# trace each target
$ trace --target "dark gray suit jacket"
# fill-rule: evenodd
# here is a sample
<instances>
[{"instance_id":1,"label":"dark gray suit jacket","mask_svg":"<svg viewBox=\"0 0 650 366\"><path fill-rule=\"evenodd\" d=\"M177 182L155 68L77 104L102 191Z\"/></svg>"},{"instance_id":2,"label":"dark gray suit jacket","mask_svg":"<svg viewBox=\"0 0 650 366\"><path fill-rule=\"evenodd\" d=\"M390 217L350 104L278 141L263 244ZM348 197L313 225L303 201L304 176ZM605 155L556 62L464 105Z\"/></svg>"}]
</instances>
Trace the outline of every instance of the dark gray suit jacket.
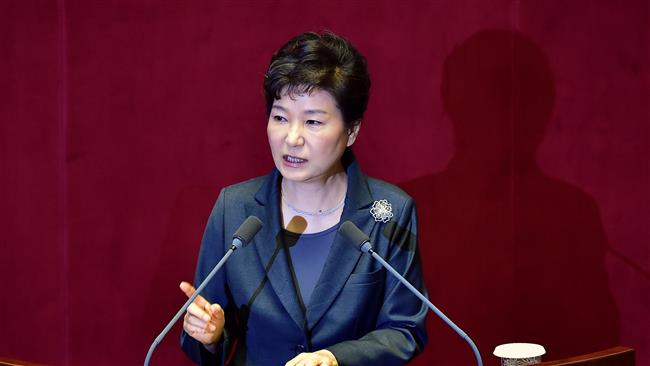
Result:
<instances>
[{"instance_id":1,"label":"dark gray suit jacket","mask_svg":"<svg viewBox=\"0 0 650 366\"><path fill-rule=\"evenodd\" d=\"M275 169L271 174L228 187L222 190L210 216L203 238L196 271L195 284L200 283L229 248L233 233L248 216L255 215L265 224L249 246L237 250L201 294L209 301L221 304L226 312L226 330L216 355L210 353L183 331L181 338L182 349L196 362L203 364L264 365L282 365L299 353L327 348L335 355L340 365L402 365L422 350L426 341L425 317L428 308L368 255L355 248L338 232L306 310L299 299L292 277L287 253L280 239L281 222L279 190L280 174ZM396 186L362 175L351 152L346 152L344 159L348 177L348 190L341 222L350 220L369 236L376 252L387 260L417 288L425 293L417 247L417 228L414 201ZM377 222L369 212L374 202L384 199L391 203L393 216L389 223Z\"/></svg>"}]
</instances>

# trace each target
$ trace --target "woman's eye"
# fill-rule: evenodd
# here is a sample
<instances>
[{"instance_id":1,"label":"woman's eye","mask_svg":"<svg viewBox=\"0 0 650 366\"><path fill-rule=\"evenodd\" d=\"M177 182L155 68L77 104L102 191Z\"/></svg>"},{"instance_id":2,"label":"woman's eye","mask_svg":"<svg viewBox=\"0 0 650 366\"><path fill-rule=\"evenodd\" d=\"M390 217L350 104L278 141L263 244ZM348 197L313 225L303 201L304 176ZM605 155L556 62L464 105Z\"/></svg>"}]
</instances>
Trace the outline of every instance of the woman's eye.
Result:
<instances>
[{"instance_id":1,"label":"woman's eye","mask_svg":"<svg viewBox=\"0 0 650 366\"><path fill-rule=\"evenodd\" d=\"M314 120L307 120L306 123L308 125L317 126L322 125L322 122Z\"/></svg>"},{"instance_id":2,"label":"woman's eye","mask_svg":"<svg viewBox=\"0 0 650 366\"><path fill-rule=\"evenodd\" d=\"M282 117L284 116L275 115L274 117L273 115L273 120L280 122L282 122L286 121L286 118Z\"/></svg>"}]
</instances>

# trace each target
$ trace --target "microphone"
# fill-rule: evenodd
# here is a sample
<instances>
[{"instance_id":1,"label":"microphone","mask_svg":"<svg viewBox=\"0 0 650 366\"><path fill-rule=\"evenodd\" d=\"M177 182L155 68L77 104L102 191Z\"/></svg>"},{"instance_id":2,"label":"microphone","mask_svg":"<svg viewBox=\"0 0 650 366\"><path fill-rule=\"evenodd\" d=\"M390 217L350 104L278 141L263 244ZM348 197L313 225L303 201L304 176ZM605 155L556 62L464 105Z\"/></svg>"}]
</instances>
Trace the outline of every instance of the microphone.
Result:
<instances>
[{"instance_id":1,"label":"microphone","mask_svg":"<svg viewBox=\"0 0 650 366\"><path fill-rule=\"evenodd\" d=\"M209 282L212 278L219 270L227 260L233 252L243 246L246 246L261 229L263 225L259 218L255 216L249 216L241 225L234 234L231 247L198 287L163 330L156 338L151 345L145 359L144 365L148 366L153 352L157 346L171 329L174 324L183 314Z\"/></svg>"},{"instance_id":2,"label":"microphone","mask_svg":"<svg viewBox=\"0 0 650 366\"><path fill-rule=\"evenodd\" d=\"M469 336L456 325L421 293L401 275L395 269L373 250L369 237L358 228L355 224L350 221L346 221L340 226L339 231L349 240L354 244L356 248L364 253L368 253L378 261L415 295L422 301L437 315L471 346L479 366L483 365L479 350Z\"/></svg>"},{"instance_id":3,"label":"microphone","mask_svg":"<svg viewBox=\"0 0 650 366\"><path fill-rule=\"evenodd\" d=\"M255 216L249 216L240 226L237 230L233 235L233 241L232 245L236 248L231 247L232 250L236 250L242 246L247 246L252 239L261 229L263 225L260 219Z\"/></svg>"}]
</instances>

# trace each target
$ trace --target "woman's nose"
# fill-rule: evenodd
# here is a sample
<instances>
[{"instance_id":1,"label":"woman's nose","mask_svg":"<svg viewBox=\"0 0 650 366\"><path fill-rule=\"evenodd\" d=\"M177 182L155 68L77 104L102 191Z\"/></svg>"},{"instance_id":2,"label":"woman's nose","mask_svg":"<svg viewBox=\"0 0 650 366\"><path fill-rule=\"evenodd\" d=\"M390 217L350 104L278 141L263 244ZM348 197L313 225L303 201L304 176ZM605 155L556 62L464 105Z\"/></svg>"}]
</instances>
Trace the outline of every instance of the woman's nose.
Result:
<instances>
[{"instance_id":1,"label":"woman's nose","mask_svg":"<svg viewBox=\"0 0 650 366\"><path fill-rule=\"evenodd\" d=\"M304 139L302 135L302 125L299 123L291 123L289 127L289 130L287 134L286 141L288 145L295 146L301 145L304 143Z\"/></svg>"}]
</instances>

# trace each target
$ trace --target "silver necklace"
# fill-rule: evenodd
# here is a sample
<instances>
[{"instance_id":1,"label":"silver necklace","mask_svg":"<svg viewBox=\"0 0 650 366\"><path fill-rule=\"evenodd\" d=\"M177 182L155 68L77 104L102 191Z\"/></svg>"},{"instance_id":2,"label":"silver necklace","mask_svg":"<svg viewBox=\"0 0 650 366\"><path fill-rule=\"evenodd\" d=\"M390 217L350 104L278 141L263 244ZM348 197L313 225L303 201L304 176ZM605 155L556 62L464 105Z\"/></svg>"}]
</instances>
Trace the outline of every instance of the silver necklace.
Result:
<instances>
[{"instance_id":1,"label":"silver necklace","mask_svg":"<svg viewBox=\"0 0 650 366\"><path fill-rule=\"evenodd\" d=\"M342 200L342 201L332 208L326 210L310 211L305 211L295 207L288 202L282 194L282 201L290 208L297 213L302 215L313 216L325 216L331 214L339 209L344 205L345 201L345 195Z\"/></svg>"}]
</instances>

